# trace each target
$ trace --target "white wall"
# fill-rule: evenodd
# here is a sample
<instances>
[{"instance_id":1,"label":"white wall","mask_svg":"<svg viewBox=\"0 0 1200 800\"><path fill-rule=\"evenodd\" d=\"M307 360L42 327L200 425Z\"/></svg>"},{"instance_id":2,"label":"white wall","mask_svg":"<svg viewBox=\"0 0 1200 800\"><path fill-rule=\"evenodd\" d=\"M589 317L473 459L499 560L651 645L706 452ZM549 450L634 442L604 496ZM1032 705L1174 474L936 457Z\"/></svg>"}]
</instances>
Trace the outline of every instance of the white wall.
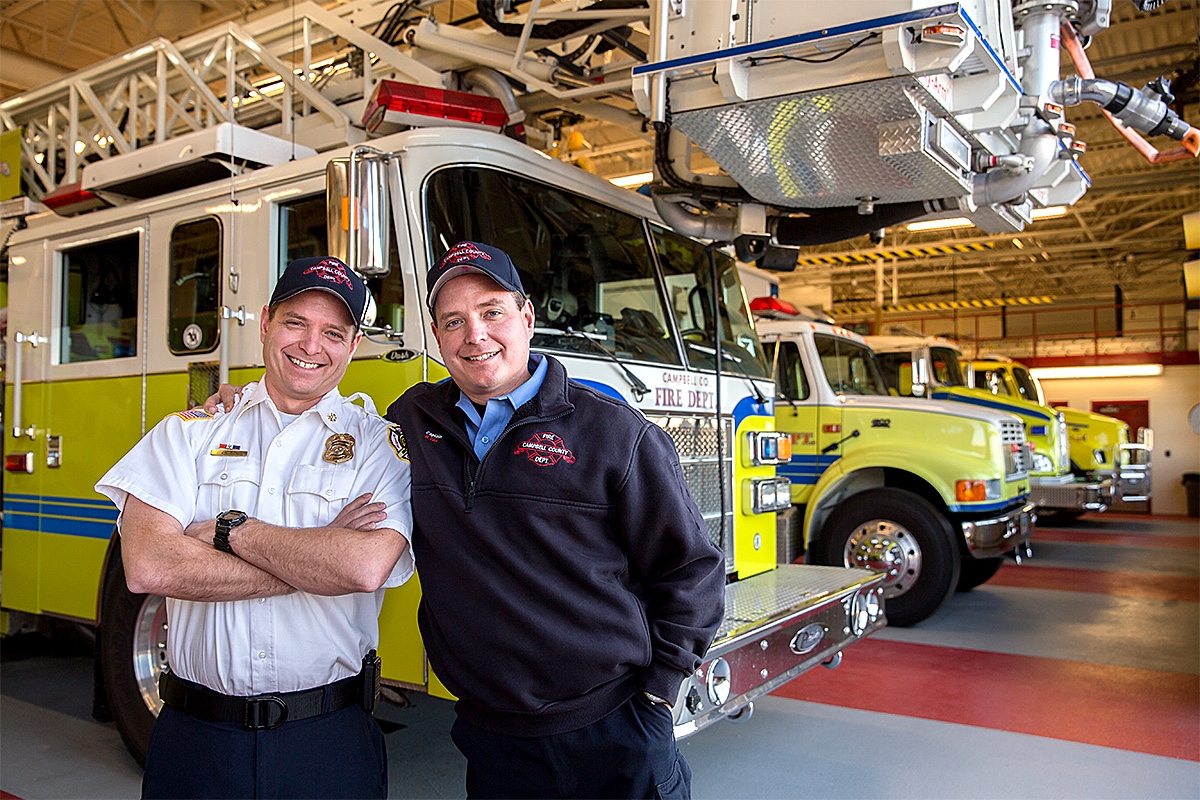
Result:
<instances>
[{"instance_id":1,"label":"white wall","mask_svg":"<svg viewBox=\"0 0 1200 800\"><path fill-rule=\"evenodd\" d=\"M1090 411L1092 400L1113 401L1145 400L1149 403L1150 426L1154 430L1152 510L1156 513L1184 515L1187 511L1185 490L1181 482L1184 472L1200 472L1200 435L1191 430L1187 420L1188 411L1200 401L1200 367L1193 366L1166 366L1162 376L1139 378L1075 379L1041 380L1047 400L1066 400L1071 407Z\"/></svg>"}]
</instances>

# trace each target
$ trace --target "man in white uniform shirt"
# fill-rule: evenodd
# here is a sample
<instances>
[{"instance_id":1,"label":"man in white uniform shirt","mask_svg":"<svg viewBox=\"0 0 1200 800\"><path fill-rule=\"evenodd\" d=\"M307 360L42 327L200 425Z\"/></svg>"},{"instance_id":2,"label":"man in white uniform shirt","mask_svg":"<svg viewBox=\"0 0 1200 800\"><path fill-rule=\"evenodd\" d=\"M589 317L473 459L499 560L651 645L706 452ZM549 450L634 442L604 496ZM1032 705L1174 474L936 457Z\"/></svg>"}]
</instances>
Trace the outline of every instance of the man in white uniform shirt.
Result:
<instances>
[{"instance_id":1,"label":"man in white uniform shirt","mask_svg":"<svg viewBox=\"0 0 1200 800\"><path fill-rule=\"evenodd\" d=\"M159 685L165 704L152 732L143 779L143 797L385 797L388 788L384 739L371 714L378 690L378 616L385 588L400 585L412 575L409 459L397 430L376 415L368 398L365 411L337 389L374 306L364 281L335 257L294 260L281 277L260 321L265 378L248 386L232 411L210 415L200 409L169 415L104 476L95 488L119 506L122 556L129 589L167 597L169 667Z\"/></svg>"}]
</instances>

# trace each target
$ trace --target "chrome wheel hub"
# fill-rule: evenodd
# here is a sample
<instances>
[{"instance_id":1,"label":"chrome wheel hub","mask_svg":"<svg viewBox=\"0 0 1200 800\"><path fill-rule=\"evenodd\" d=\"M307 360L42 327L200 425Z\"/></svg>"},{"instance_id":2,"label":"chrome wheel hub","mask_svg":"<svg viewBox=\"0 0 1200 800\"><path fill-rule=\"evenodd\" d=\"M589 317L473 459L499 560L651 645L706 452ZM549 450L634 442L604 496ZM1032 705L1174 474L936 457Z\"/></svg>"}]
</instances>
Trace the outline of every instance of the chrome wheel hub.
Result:
<instances>
[{"instance_id":1,"label":"chrome wheel hub","mask_svg":"<svg viewBox=\"0 0 1200 800\"><path fill-rule=\"evenodd\" d=\"M147 594L135 622L133 642L133 666L136 683L143 700L152 713L157 715L162 705L158 687L159 676L167 663L166 639L167 635L167 617L164 597Z\"/></svg>"},{"instance_id":2,"label":"chrome wheel hub","mask_svg":"<svg viewBox=\"0 0 1200 800\"><path fill-rule=\"evenodd\" d=\"M908 530L892 521L876 519L862 523L852 532L846 543L844 551L844 562L847 567L861 567L885 574L884 594L885 598L897 597L907 592L919 578L922 564L921 549L915 538Z\"/></svg>"}]
</instances>

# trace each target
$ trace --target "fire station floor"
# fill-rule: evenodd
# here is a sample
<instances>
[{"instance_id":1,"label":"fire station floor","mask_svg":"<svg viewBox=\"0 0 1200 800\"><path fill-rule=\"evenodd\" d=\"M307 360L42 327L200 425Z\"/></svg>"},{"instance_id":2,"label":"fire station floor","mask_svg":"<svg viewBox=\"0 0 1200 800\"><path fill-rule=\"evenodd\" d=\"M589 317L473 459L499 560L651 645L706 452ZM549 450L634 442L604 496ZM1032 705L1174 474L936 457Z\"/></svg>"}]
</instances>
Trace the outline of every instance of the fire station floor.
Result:
<instances>
[{"instance_id":1,"label":"fire station floor","mask_svg":"<svg viewBox=\"0 0 1200 800\"><path fill-rule=\"evenodd\" d=\"M1200 798L1200 523L1183 517L1088 515L1067 528L1040 528L1034 539L1035 558L1021 566L1006 564L992 581L969 593L956 595L937 615L912 629L887 629L848 650L841 668L815 670L757 703L752 719L742 724L720 723L680 743L693 769L693 795L698 798L873 797ZM90 718L92 664L89 641L70 630L51 638L32 634L3 641L0 665L0 798L137 798L141 774L111 724L99 724ZM453 715L451 703L419 695L408 710L385 705L378 714L388 732L391 798L462 797L465 765L448 738Z\"/></svg>"}]
</instances>

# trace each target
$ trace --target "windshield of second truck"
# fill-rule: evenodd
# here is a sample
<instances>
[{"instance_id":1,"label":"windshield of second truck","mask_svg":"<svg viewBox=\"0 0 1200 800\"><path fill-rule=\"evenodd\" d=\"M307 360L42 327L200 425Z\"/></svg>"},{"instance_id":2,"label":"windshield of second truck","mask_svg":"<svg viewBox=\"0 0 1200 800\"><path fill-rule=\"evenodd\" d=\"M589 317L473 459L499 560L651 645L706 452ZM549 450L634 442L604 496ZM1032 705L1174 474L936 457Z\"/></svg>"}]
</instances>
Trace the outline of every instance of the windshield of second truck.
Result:
<instances>
[{"instance_id":1,"label":"windshield of second truck","mask_svg":"<svg viewBox=\"0 0 1200 800\"><path fill-rule=\"evenodd\" d=\"M887 385L872 352L868 347L841 337L821 335L816 335L814 339L824 373L832 389L839 394L878 395L888 396Z\"/></svg>"},{"instance_id":2,"label":"windshield of second truck","mask_svg":"<svg viewBox=\"0 0 1200 800\"><path fill-rule=\"evenodd\" d=\"M932 373L936 384L944 386L966 386L958 354L955 350L945 347L930 347Z\"/></svg>"}]
</instances>

